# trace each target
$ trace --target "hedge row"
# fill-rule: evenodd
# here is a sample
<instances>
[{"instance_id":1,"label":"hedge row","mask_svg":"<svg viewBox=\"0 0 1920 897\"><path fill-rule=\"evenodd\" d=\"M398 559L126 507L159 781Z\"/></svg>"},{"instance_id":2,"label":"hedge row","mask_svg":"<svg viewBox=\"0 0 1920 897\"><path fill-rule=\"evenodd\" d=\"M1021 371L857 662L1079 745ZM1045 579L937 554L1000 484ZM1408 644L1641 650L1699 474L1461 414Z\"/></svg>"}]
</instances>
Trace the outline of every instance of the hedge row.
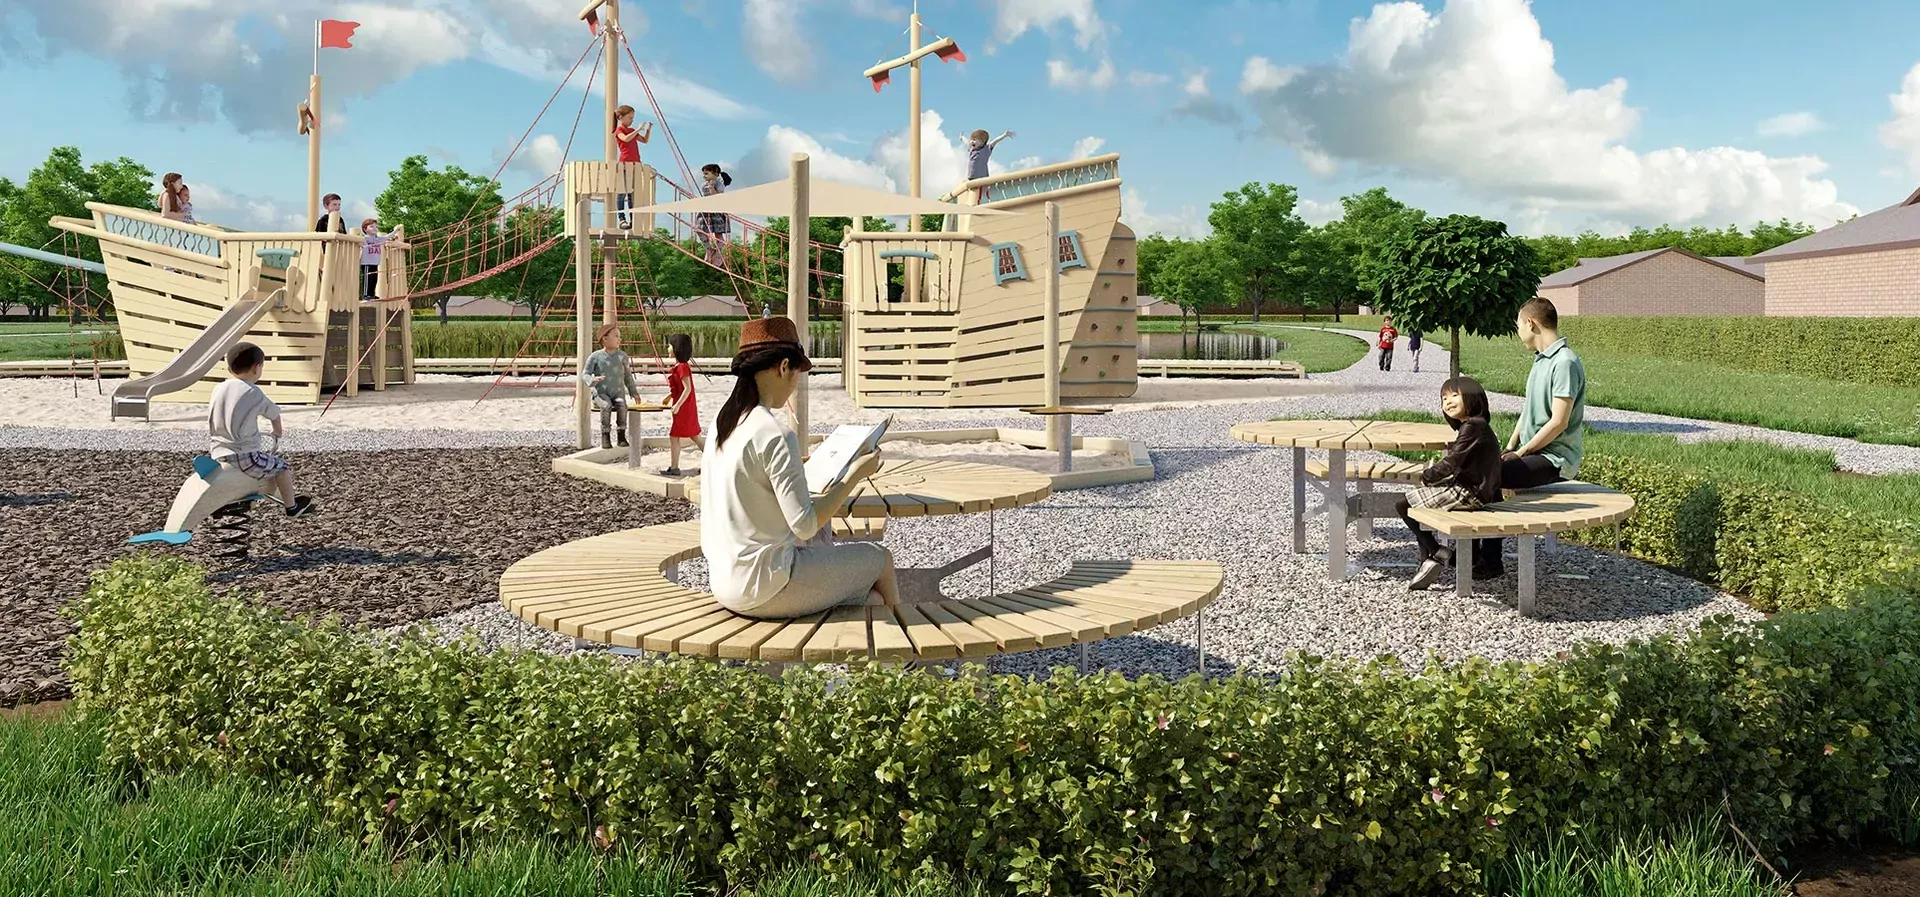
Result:
<instances>
[{"instance_id":1,"label":"hedge row","mask_svg":"<svg viewBox=\"0 0 1920 897\"><path fill-rule=\"evenodd\" d=\"M1618 526L1566 534L1567 539L1626 552L1718 585L1764 611L1807 610L1849 599L1868 584L1897 577L1920 580L1920 526L1912 521L1887 521L1827 505L1791 491L1709 477L1633 457L1596 455L1582 462L1580 477L1633 495L1637 506L1633 517Z\"/></svg>"},{"instance_id":2,"label":"hedge row","mask_svg":"<svg viewBox=\"0 0 1920 897\"><path fill-rule=\"evenodd\" d=\"M1800 375L1847 382L1910 386L1920 382L1920 318L1653 317L1570 317L1562 321L1562 330L1579 348L1692 361L1703 361L1744 370Z\"/></svg>"},{"instance_id":3,"label":"hedge row","mask_svg":"<svg viewBox=\"0 0 1920 897\"><path fill-rule=\"evenodd\" d=\"M819 670L773 678L746 668L688 661L624 665L609 659L500 654L406 638L385 647L335 626L286 621L252 603L211 597L197 568L137 557L101 572L77 604L70 667L80 710L103 723L109 759L153 771L216 766L264 776L310 794L332 822L368 833L583 836L598 829L616 845L682 855L706 875L738 880L801 862L909 877L920 871L970 872L1013 894L1470 894L1518 831L1666 827L1727 804L1742 829L1766 843L1814 833L1845 837L1889 820L1888 785L1912 778L1920 748L1920 595L1890 593L1751 626L1718 619L1690 638L1578 649L1558 662L1403 666L1305 659L1274 679L1167 680L1060 672L1048 680L859 669L838 680Z\"/></svg>"}]
</instances>

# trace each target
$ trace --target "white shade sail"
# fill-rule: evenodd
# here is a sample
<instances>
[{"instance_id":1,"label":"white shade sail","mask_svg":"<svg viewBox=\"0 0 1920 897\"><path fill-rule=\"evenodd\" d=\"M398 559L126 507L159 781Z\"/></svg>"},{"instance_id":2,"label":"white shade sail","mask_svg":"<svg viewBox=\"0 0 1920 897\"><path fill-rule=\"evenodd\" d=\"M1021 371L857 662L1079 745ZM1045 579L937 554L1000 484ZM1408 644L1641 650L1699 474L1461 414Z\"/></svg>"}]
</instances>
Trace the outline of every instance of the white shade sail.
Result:
<instances>
[{"instance_id":1,"label":"white shade sail","mask_svg":"<svg viewBox=\"0 0 1920 897\"><path fill-rule=\"evenodd\" d=\"M1002 215L1013 213L976 206L967 206L925 198L918 198L814 178L809 183L809 215L816 218L870 216L876 217L936 214ZM789 179L732 190L724 193L634 208L633 213L724 213L759 216L786 216L792 213L792 186Z\"/></svg>"}]
</instances>

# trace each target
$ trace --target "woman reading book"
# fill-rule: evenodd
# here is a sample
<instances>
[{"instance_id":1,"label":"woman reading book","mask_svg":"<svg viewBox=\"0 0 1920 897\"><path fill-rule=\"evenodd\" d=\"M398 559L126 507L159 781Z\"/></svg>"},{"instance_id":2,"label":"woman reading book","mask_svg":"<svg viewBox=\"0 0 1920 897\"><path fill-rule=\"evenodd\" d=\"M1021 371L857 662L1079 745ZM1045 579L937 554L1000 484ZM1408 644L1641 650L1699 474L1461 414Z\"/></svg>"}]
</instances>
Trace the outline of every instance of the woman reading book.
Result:
<instances>
[{"instance_id":1,"label":"woman reading book","mask_svg":"<svg viewBox=\"0 0 1920 897\"><path fill-rule=\"evenodd\" d=\"M876 600L892 606L900 600L892 556L883 546L865 542L832 543L829 522L842 511L857 486L880 467L877 451L858 458L848 475L821 497L809 494L800 438L775 412L797 390L798 378L811 368L793 322L783 316L746 321L731 369L736 384L717 414L713 446L702 466L702 548L709 565L710 586L722 606L741 615L771 619L810 615L838 605Z\"/></svg>"}]
</instances>

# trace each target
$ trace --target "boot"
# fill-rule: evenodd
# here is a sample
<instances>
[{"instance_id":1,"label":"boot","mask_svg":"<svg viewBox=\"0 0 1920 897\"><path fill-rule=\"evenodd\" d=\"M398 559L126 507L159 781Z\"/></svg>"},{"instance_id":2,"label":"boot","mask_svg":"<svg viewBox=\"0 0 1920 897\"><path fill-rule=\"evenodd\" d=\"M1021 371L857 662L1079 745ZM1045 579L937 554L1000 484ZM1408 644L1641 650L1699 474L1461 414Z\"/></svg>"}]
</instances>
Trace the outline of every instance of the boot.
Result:
<instances>
[{"instance_id":1,"label":"boot","mask_svg":"<svg viewBox=\"0 0 1920 897\"><path fill-rule=\"evenodd\" d=\"M604 449L609 449L613 447L610 433L606 430L603 430L601 436L601 447Z\"/></svg>"},{"instance_id":2,"label":"boot","mask_svg":"<svg viewBox=\"0 0 1920 897\"><path fill-rule=\"evenodd\" d=\"M616 435L617 445L621 447L628 447L629 443L627 435L625 430L621 430Z\"/></svg>"}]
</instances>

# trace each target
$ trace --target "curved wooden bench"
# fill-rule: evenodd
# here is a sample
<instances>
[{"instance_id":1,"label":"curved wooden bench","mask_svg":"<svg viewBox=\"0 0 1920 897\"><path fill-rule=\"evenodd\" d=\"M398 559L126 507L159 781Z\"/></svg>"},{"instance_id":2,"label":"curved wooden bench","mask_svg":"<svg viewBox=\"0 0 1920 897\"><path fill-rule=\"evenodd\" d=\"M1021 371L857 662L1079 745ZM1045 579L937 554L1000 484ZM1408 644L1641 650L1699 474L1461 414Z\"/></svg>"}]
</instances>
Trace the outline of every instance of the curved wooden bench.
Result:
<instances>
[{"instance_id":1,"label":"curved wooden bench","mask_svg":"<svg viewBox=\"0 0 1920 897\"><path fill-rule=\"evenodd\" d=\"M1350 462L1347 466L1347 478L1352 481L1371 481L1419 484L1421 475L1429 465L1424 462L1404 461L1378 462ZM1308 460L1305 465L1306 471L1312 476L1323 479L1329 475L1330 469L1328 462L1321 460Z\"/></svg>"},{"instance_id":2,"label":"curved wooden bench","mask_svg":"<svg viewBox=\"0 0 1920 897\"><path fill-rule=\"evenodd\" d=\"M1632 516L1636 504L1631 496L1606 487L1579 481L1565 481L1509 494L1501 502L1474 510L1411 509L1408 516L1436 533L1457 540L1517 536L1519 573L1518 608L1522 615L1531 615L1535 596L1535 536L1613 525ZM1456 551L1456 592L1463 597L1471 593L1470 551Z\"/></svg>"},{"instance_id":3,"label":"curved wooden bench","mask_svg":"<svg viewBox=\"0 0 1920 897\"><path fill-rule=\"evenodd\" d=\"M522 620L571 637L649 651L764 662L937 661L967 659L1089 643L1142 630L1201 611L1221 590L1224 570L1214 561L1076 561L1066 575L1043 584L987 598L951 599L897 606L845 606L804 618L760 621L724 610L711 594L684 587L666 578L673 565L700 555L699 522L689 521L623 531L581 539L535 553L510 566L500 579L501 601Z\"/></svg>"}]
</instances>

